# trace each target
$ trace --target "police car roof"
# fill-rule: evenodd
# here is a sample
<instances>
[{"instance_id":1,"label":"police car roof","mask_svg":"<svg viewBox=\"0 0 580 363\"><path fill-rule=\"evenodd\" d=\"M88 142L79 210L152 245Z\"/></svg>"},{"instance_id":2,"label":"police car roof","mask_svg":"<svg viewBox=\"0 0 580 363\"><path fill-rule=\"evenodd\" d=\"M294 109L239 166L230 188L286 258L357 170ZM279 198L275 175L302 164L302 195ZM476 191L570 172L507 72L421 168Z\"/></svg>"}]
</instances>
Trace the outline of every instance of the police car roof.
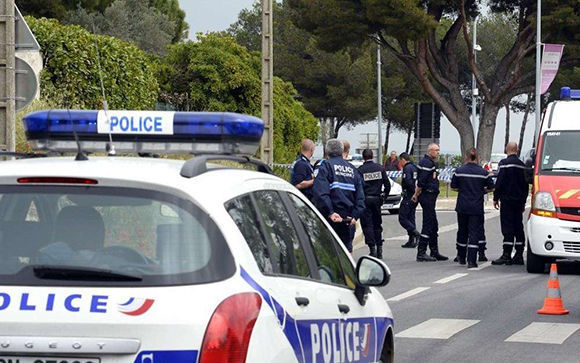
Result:
<instances>
[{"instance_id":1,"label":"police car roof","mask_svg":"<svg viewBox=\"0 0 580 363\"><path fill-rule=\"evenodd\" d=\"M171 189L185 191L197 200L212 201L222 203L240 194L240 188L245 181L258 179L273 182L277 187L292 188L289 184L274 175L243 169L221 167L209 168L209 171L192 178L185 178L180 175L180 171L185 161L181 160L128 157L99 157L91 156L85 161L75 161L73 157L54 157L0 162L0 184L17 184L16 177L69 177L93 179L98 181L99 185L112 186L127 186L148 185L152 189Z\"/></svg>"}]
</instances>

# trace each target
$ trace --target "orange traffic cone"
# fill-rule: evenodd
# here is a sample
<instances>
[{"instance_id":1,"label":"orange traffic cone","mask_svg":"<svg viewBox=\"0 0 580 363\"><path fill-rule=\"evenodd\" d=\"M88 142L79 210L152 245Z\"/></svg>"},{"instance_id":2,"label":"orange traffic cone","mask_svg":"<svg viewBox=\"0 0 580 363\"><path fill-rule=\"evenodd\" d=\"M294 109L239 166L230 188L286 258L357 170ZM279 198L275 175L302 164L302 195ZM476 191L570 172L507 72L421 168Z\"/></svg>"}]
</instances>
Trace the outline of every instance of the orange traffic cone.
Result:
<instances>
[{"instance_id":1,"label":"orange traffic cone","mask_svg":"<svg viewBox=\"0 0 580 363\"><path fill-rule=\"evenodd\" d=\"M540 309L536 312L540 314L557 315L564 315L569 313L569 310L564 309L562 300L561 295L556 262L551 264L549 280L547 286L547 295L544 301L544 306Z\"/></svg>"}]
</instances>

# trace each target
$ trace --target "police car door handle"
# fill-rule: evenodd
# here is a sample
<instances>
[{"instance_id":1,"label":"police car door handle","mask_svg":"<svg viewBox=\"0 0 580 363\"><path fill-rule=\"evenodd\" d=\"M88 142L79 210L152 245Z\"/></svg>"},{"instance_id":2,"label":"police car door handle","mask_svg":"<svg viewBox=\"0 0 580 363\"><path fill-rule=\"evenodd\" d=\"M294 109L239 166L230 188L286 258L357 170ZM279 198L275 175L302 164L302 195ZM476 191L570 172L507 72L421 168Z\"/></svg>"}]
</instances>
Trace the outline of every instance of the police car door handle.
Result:
<instances>
[{"instance_id":1,"label":"police car door handle","mask_svg":"<svg viewBox=\"0 0 580 363\"><path fill-rule=\"evenodd\" d=\"M297 297L295 298L297 305L302 306L308 306L309 304L309 299L305 297Z\"/></svg>"},{"instance_id":2,"label":"police car door handle","mask_svg":"<svg viewBox=\"0 0 580 363\"><path fill-rule=\"evenodd\" d=\"M350 310L349 305L339 304L337 305L340 312L344 314L348 314Z\"/></svg>"}]
</instances>

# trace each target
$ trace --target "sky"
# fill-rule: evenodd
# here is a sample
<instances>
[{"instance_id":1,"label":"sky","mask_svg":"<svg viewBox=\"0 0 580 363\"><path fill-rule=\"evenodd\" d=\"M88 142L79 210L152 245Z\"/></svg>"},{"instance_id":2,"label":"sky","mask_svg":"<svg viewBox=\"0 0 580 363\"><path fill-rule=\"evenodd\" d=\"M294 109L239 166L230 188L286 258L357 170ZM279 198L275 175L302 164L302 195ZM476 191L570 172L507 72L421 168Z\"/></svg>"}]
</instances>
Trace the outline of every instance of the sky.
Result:
<instances>
[{"instance_id":1,"label":"sky","mask_svg":"<svg viewBox=\"0 0 580 363\"><path fill-rule=\"evenodd\" d=\"M180 0L180 6L186 13L186 20L190 27L189 37L194 40L196 32L205 32L226 30L229 26L237 20L237 15L241 10L252 6L255 0ZM441 153L460 154L459 134L446 118L441 117ZM376 121L355 127L351 130L342 129L339 133L339 138L349 140L353 148L358 148L361 133L378 132ZM493 146L493 152L502 152L505 135L505 109L502 108L498 115ZM389 150L404 151L406 143L406 135L399 132L391 132L389 140ZM510 139L518 141L523 114L511 114ZM529 115L523 146L520 148L525 152L532 146L534 114ZM386 124L381 133L385 138ZM322 147L316 149L321 152Z\"/></svg>"}]
</instances>

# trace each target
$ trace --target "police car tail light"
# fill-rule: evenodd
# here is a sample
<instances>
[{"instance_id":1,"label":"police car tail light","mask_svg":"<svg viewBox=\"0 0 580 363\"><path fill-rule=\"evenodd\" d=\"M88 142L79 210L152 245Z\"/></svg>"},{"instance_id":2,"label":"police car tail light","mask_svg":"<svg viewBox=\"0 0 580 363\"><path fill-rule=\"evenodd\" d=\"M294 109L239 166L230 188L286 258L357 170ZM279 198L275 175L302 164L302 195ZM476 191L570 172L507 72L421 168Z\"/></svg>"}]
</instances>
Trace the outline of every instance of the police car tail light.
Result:
<instances>
[{"instance_id":1,"label":"police car tail light","mask_svg":"<svg viewBox=\"0 0 580 363\"><path fill-rule=\"evenodd\" d=\"M241 293L229 297L218 305L211 318L205 333L200 354L200 363L221 362L245 362L250 338L261 307L262 299L257 293Z\"/></svg>"},{"instance_id":2,"label":"police car tail light","mask_svg":"<svg viewBox=\"0 0 580 363\"><path fill-rule=\"evenodd\" d=\"M202 112L137 111L69 110L45 110L26 115L23 120L27 138L31 147L35 150L45 150L63 152L78 152L76 138L80 142L83 152L105 152L107 144L112 139L116 151L122 153L192 154L254 154L258 148L264 128L262 120L252 116L233 113Z\"/></svg>"},{"instance_id":3,"label":"police car tail light","mask_svg":"<svg viewBox=\"0 0 580 363\"><path fill-rule=\"evenodd\" d=\"M546 217L556 217L556 210L555 205L552 198L551 193L547 192L537 192L534 196L532 209L531 213L539 216Z\"/></svg>"},{"instance_id":4,"label":"police car tail light","mask_svg":"<svg viewBox=\"0 0 580 363\"><path fill-rule=\"evenodd\" d=\"M26 177L17 179L17 182L21 184L73 184L94 185L98 184L98 181L93 179L78 178L66 177Z\"/></svg>"}]
</instances>

